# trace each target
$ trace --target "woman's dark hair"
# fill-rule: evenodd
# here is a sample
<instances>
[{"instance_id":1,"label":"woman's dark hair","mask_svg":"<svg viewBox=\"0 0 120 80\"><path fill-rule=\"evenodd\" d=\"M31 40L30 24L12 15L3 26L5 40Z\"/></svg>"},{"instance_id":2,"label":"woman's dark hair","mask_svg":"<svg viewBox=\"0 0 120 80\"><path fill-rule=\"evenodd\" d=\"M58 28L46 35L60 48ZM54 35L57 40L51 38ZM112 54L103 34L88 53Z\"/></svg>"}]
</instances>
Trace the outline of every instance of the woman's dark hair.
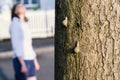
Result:
<instances>
[{"instance_id":1,"label":"woman's dark hair","mask_svg":"<svg viewBox=\"0 0 120 80\"><path fill-rule=\"evenodd\" d=\"M20 4L22 3L17 3L13 6L11 14L11 19L12 21L14 16L15 17L19 18L20 17L16 14L15 13L16 7ZM25 15L24 21L25 19L25 22L28 22L28 19Z\"/></svg>"}]
</instances>

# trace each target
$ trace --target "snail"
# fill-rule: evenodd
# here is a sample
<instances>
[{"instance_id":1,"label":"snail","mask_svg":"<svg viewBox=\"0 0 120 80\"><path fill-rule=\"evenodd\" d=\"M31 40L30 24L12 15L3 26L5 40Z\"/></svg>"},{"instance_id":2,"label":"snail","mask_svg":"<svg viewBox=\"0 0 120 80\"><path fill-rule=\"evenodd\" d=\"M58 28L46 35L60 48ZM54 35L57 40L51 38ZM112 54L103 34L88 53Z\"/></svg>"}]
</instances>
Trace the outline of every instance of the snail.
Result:
<instances>
[{"instance_id":1,"label":"snail","mask_svg":"<svg viewBox=\"0 0 120 80\"><path fill-rule=\"evenodd\" d=\"M79 53L80 52L79 45L79 41L78 41L76 46L74 50L75 53Z\"/></svg>"},{"instance_id":2,"label":"snail","mask_svg":"<svg viewBox=\"0 0 120 80\"><path fill-rule=\"evenodd\" d=\"M66 16L65 19L63 20L63 24L66 28L68 25L68 18Z\"/></svg>"}]
</instances>

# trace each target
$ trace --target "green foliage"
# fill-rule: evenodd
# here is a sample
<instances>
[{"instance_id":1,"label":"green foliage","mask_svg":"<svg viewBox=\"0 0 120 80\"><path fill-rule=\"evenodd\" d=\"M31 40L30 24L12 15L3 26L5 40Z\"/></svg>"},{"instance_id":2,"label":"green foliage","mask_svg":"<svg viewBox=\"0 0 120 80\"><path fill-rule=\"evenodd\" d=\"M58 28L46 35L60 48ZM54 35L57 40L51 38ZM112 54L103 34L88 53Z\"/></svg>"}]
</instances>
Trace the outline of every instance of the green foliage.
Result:
<instances>
[{"instance_id":1,"label":"green foliage","mask_svg":"<svg viewBox=\"0 0 120 80\"><path fill-rule=\"evenodd\" d=\"M35 11L39 9L40 8L37 6L32 9Z\"/></svg>"}]
</instances>

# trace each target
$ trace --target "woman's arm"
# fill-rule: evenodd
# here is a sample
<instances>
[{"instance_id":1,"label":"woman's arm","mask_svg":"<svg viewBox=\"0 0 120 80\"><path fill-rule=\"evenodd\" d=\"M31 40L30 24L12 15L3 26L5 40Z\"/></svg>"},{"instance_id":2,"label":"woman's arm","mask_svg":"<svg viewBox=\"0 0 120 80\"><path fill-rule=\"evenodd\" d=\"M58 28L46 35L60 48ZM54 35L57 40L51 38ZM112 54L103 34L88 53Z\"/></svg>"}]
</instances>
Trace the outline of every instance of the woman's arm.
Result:
<instances>
[{"instance_id":1,"label":"woman's arm","mask_svg":"<svg viewBox=\"0 0 120 80\"><path fill-rule=\"evenodd\" d=\"M13 50L15 55L18 57L22 57L23 53L23 39L21 27L19 22L13 22L10 26L10 34L12 45Z\"/></svg>"},{"instance_id":2,"label":"woman's arm","mask_svg":"<svg viewBox=\"0 0 120 80\"><path fill-rule=\"evenodd\" d=\"M10 33L12 45L14 53L18 59L21 65L21 72L26 73L27 71L27 69L24 61L22 57L23 55L23 38L22 40L23 36L22 38L22 32L20 27L21 27L19 23L17 22L15 22L11 24L10 29Z\"/></svg>"},{"instance_id":3,"label":"woman's arm","mask_svg":"<svg viewBox=\"0 0 120 80\"><path fill-rule=\"evenodd\" d=\"M35 58L34 60L35 68L37 71L40 70L40 66L37 59Z\"/></svg>"},{"instance_id":4,"label":"woman's arm","mask_svg":"<svg viewBox=\"0 0 120 80\"><path fill-rule=\"evenodd\" d=\"M25 74L27 73L27 68L25 63L23 59L21 58L23 57L18 57L18 59L21 65L21 72Z\"/></svg>"}]
</instances>

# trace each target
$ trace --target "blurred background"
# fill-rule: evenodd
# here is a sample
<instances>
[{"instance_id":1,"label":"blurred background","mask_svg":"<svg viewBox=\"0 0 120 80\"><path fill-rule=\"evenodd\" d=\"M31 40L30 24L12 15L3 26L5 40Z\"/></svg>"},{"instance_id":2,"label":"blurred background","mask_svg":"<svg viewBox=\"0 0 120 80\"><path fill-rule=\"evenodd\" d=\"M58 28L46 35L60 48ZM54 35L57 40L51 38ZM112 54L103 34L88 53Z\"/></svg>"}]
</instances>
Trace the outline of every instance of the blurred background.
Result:
<instances>
[{"instance_id":1,"label":"blurred background","mask_svg":"<svg viewBox=\"0 0 120 80\"><path fill-rule=\"evenodd\" d=\"M54 80L54 40L55 16L55 0L0 0L0 80L14 80L14 74L12 62L12 56L13 52L12 51L12 47L10 42L9 27L11 20L11 9L14 4L18 2L22 3L27 9L26 17L27 16L29 20L28 24L31 26L29 26L33 40L33 46L36 53L37 53L39 62L41 66L41 70L37 72L38 74L37 73L38 80Z\"/></svg>"}]
</instances>

